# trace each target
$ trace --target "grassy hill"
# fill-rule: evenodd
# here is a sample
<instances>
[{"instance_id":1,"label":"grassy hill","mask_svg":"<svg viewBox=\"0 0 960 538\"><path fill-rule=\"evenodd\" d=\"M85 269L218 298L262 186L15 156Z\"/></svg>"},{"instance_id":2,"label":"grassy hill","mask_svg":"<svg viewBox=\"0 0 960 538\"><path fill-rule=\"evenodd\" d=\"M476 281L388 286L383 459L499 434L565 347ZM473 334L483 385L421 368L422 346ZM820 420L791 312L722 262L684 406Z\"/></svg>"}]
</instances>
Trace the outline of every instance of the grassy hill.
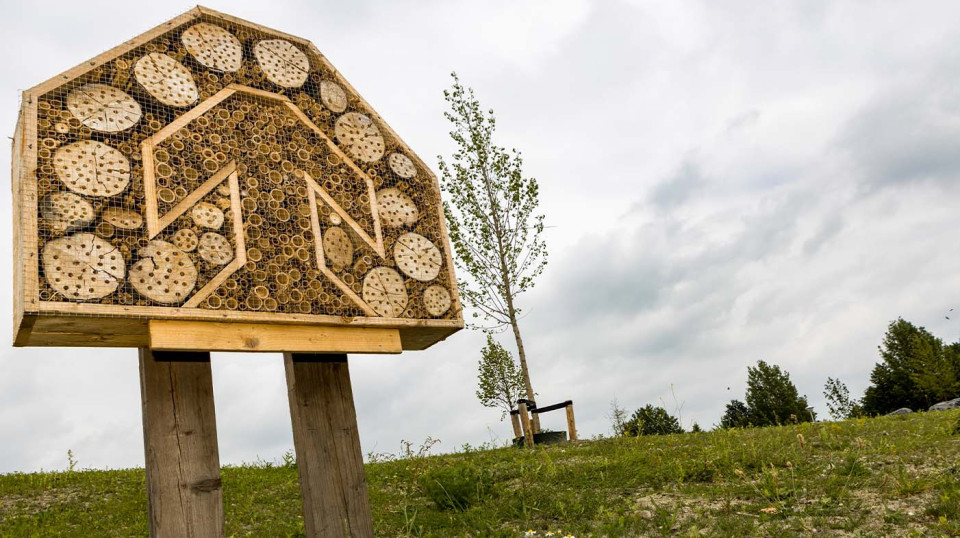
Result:
<instances>
[{"instance_id":1,"label":"grassy hill","mask_svg":"<svg viewBox=\"0 0 960 538\"><path fill-rule=\"evenodd\" d=\"M464 450L455 454L429 457L411 448L404 458L370 463L366 468L378 536L523 536L533 530L536 536L612 536L669 535L713 536L772 535L960 535L960 410L838 422L654 437L597 440L537 449ZM14 474L0 476L0 536L113 536L147 535L144 470L128 470ZM297 536L303 533L296 467L261 463L223 469L224 506L228 536Z\"/></svg>"}]
</instances>

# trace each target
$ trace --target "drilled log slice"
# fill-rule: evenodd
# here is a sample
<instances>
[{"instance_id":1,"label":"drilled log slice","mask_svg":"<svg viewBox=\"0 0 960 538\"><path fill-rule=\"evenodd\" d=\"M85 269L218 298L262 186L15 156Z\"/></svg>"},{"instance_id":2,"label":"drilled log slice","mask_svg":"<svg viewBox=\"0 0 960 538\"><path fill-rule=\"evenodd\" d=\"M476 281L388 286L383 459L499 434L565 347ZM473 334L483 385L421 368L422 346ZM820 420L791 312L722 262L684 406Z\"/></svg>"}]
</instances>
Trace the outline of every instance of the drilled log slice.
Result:
<instances>
[{"instance_id":1,"label":"drilled log slice","mask_svg":"<svg viewBox=\"0 0 960 538\"><path fill-rule=\"evenodd\" d=\"M354 246L347 233L341 227L331 227L323 233L323 251L332 266L339 267L345 267L351 265L353 261L354 251Z\"/></svg>"},{"instance_id":2,"label":"drilled log slice","mask_svg":"<svg viewBox=\"0 0 960 538\"><path fill-rule=\"evenodd\" d=\"M426 282L436 278L442 264L442 257L438 248L427 238L412 232L400 236L394 246L394 258L398 266L403 273L417 280Z\"/></svg>"},{"instance_id":3,"label":"drilled log slice","mask_svg":"<svg viewBox=\"0 0 960 538\"><path fill-rule=\"evenodd\" d=\"M288 41L280 39L259 41L254 48L254 54L258 63L266 76L268 80L280 86L288 88L296 88L301 86L306 82L310 67L307 56L297 47Z\"/></svg>"},{"instance_id":4,"label":"drilled log slice","mask_svg":"<svg viewBox=\"0 0 960 538\"><path fill-rule=\"evenodd\" d=\"M179 304L189 296L196 284L198 273L195 265L189 256L170 243L160 240L153 240L140 251L141 259L131 267L129 278L131 283L138 293L147 298L161 304Z\"/></svg>"},{"instance_id":5,"label":"drilled log slice","mask_svg":"<svg viewBox=\"0 0 960 538\"><path fill-rule=\"evenodd\" d=\"M333 112L337 113L341 113L345 111L348 105L348 99L347 95L341 86L329 80L322 80L320 83L320 96L323 104Z\"/></svg>"},{"instance_id":6,"label":"drilled log slice","mask_svg":"<svg viewBox=\"0 0 960 538\"><path fill-rule=\"evenodd\" d=\"M423 298L424 307L429 314L433 316L440 316L446 313L451 306L452 302L450 292L444 287L438 284L433 284L424 291Z\"/></svg>"},{"instance_id":7,"label":"drilled log slice","mask_svg":"<svg viewBox=\"0 0 960 538\"><path fill-rule=\"evenodd\" d=\"M229 263L234 257L233 247L226 238L219 234L211 232L207 232L200 237L197 249L198 253L203 260L213 265L219 266Z\"/></svg>"},{"instance_id":8,"label":"drilled log slice","mask_svg":"<svg viewBox=\"0 0 960 538\"><path fill-rule=\"evenodd\" d=\"M409 179L416 176L416 168L412 160L405 155L398 153L392 153L388 158L388 163L392 171L402 178Z\"/></svg>"},{"instance_id":9,"label":"drilled log slice","mask_svg":"<svg viewBox=\"0 0 960 538\"><path fill-rule=\"evenodd\" d=\"M214 205L206 202L199 202L191 211L191 217L196 225L207 228L214 229L220 229L224 221L224 212Z\"/></svg>"},{"instance_id":10,"label":"drilled log slice","mask_svg":"<svg viewBox=\"0 0 960 538\"><path fill-rule=\"evenodd\" d=\"M243 51L241 43L233 34L219 26L208 23L197 23L183 32L181 39L186 49L200 64L212 69L227 72L234 72L239 70L242 65Z\"/></svg>"},{"instance_id":11,"label":"drilled log slice","mask_svg":"<svg viewBox=\"0 0 960 538\"><path fill-rule=\"evenodd\" d=\"M43 265L48 285L55 291L70 300L84 301L103 298L117 290L125 275L124 259L118 249L108 242L90 233L80 233L53 240L46 243L42 253Z\"/></svg>"},{"instance_id":12,"label":"drilled log slice","mask_svg":"<svg viewBox=\"0 0 960 538\"><path fill-rule=\"evenodd\" d=\"M403 279L395 270L385 267L378 267L368 272L363 281L362 288L362 296L364 301L368 303L375 312L384 317L400 317L405 311L408 299Z\"/></svg>"},{"instance_id":13,"label":"drilled log slice","mask_svg":"<svg viewBox=\"0 0 960 538\"><path fill-rule=\"evenodd\" d=\"M62 191L53 193L44 198L41 208L41 215L49 229L61 233L93 224L95 217L95 211L91 203L83 198L71 192Z\"/></svg>"},{"instance_id":14,"label":"drilled log slice","mask_svg":"<svg viewBox=\"0 0 960 538\"><path fill-rule=\"evenodd\" d=\"M187 228L183 228L174 233L170 241L181 250L185 252L191 252L198 246L199 240L195 232L191 229Z\"/></svg>"},{"instance_id":15,"label":"drilled log slice","mask_svg":"<svg viewBox=\"0 0 960 538\"><path fill-rule=\"evenodd\" d=\"M347 149L347 153L364 162L373 162L379 160L384 154L385 144L379 129L369 117L359 113L351 112L339 117L335 124L335 135L338 143Z\"/></svg>"},{"instance_id":16,"label":"drilled log slice","mask_svg":"<svg viewBox=\"0 0 960 538\"><path fill-rule=\"evenodd\" d=\"M96 83L85 85L74 90L69 93L66 100L67 108L81 123L93 129L105 132L119 132L134 126L140 119L142 115L141 107L131 96L119 89L103 84Z\"/></svg>"},{"instance_id":17,"label":"drilled log slice","mask_svg":"<svg viewBox=\"0 0 960 538\"><path fill-rule=\"evenodd\" d=\"M54 167L58 177L68 188L79 194L97 197L108 197L121 193L130 182L130 163L120 151L104 143L92 140L83 140L59 148L54 157Z\"/></svg>"},{"instance_id":18,"label":"drilled log slice","mask_svg":"<svg viewBox=\"0 0 960 538\"><path fill-rule=\"evenodd\" d=\"M376 197L378 209L378 213L383 224L393 227L410 226L414 224L419 218L419 211L412 199L404 193L395 188L389 188L380 190L376 193Z\"/></svg>"},{"instance_id":19,"label":"drilled log slice","mask_svg":"<svg viewBox=\"0 0 960 538\"><path fill-rule=\"evenodd\" d=\"M134 73L137 80L151 95L163 104L176 107L185 107L191 105L199 99L199 92L190 71L182 64L170 56L160 53L149 53L138 60L134 67Z\"/></svg>"},{"instance_id":20,"label":"drilled log slice","mask_svg":"<svg viewBox=\"0 0 960 538\"><path fill-rule=\"evenodd\" d=\"M138 213L131 210L115 207L111 207L103 211L101 219L118 229L129 230L139 229L143 223L143 217Z\"/></svg>"}]
</instances>

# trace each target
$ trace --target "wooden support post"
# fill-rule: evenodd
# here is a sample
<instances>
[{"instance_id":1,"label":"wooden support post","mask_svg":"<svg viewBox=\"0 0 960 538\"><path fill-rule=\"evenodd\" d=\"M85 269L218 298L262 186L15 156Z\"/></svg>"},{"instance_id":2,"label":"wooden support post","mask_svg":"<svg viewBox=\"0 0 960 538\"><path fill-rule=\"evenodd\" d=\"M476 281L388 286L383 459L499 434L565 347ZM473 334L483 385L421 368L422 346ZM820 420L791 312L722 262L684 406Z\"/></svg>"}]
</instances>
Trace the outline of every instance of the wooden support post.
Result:
<instances>
[{"instance_id":1,"label":"wooden support post","mask_svg":"<svg viewBox=\"0 0 960 538\"><path fill-rule=\"evenodd\" d=\"M139 357L150 537L220 537L225 536L220 472L210 358L209 352L156 352L141 347Z\"/></svg>"},{"instance_id":2,"label":"wooden support post","mask_svg":"<svg viewBox=\"0 0 960 538\"><path fill-rule=\"evenodd\" d=\"M519 413L511 413L510 416L514 434L514 438L519 438L523 436L522 430L520 424Z\"/></svg>"},{"instance_id":3,"label":"wooden support post","mask_svg":"<svg viewBox=\"0 0 960 538\"><path fill-rule=\"evenodd\" d=\"M306 537L338 537L365 538L374 536L372 516L368 496L346 354L312 354L284 353L284 361L304 516Z\"/></svg>"},{"instance_id":4,"label":"wooden support post","mask_svg":"<svg viewBox=\"0 0 960 538\"><path fill-rule=\"evenodd\" d=\"M575 420L572 401L570 401L565 407L569 439L570 441L574 441L578 440L575 423Z\"/></svg>"},{"instance_id":5,"label":"wooden support post","mask_svg":"<svg viewBox=\"0 0 960 538\"><path fill-rule=\"evenodd\" d=\"M520 403L518 408L526 447L531 448L534 446L533 431L529 413L528 412L526 402Z\"/></svg>"}]
</instances>

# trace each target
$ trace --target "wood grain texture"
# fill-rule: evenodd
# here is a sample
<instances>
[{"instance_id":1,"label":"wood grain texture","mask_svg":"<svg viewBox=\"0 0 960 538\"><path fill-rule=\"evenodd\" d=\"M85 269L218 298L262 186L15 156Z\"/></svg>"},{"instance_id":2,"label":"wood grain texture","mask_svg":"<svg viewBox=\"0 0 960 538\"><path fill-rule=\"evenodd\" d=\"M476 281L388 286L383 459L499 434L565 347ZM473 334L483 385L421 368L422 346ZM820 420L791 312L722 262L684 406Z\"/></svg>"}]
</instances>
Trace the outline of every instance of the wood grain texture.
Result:
<instances>
[{"instance_id":1,"label":"wood grain texture","mask_svg":"<svg viewBox=\"0 0 960 538\"><path fill-rule=\"evenodd\" d=\"M526 403L520 403L518 407L522 430L523 435L525 439L525 446L529 448L534 447L534 440L533 436L534 432L530 417Z\"/></svg>"},{"instance_id":2,"label":"wood grain texture","mask_svg":"<svg viewBox=\"0 0 960 538\"><path fill-rule=\"evenodd\" d=\"M41 315L25 314L17 325L14 337L14 346L73 347L122 347L135 348L149 346L149 335L148 320L141 318L132 318L106 314L102 316L76 315L58 315L45 313ZM444 326L414 326L398 329L402 350L424 350L462 329L456 320L441 320ZM327 323L319 327L340 326L343 322L354 323L345 328L389 328L390 322L382 318L356 318L349 320L332 316L303 316L314 320L308 325L298 325L302 327L313 326L317 323ZM275 324L294 325L300 317L290 317L273 314ZM235 322L236 316L226 316L221 313L220 317L206 316L206 321ZM211 312L195 309L178 309L182 311ZM204 321L203 317L190 321Z\"/></svg>"},{"instance_id":3,"label":"wood grain texture","mask_svg":"<svg viewBox=\"0 0 960 538\"><path fill-rule=\"evenodd\" d=\"M573 406L572 401L565 406L566 416L567 425L569 438L571 441L575 441L578 439L577 434Z\"/></svg>"},{"instance_id":4,"label":"wood grain texture","mask_svg":"<svg viewBox=\"0 0 960 538\"><path fill-rule=\"evenodd\" d=\"M41 177L34 177L34 182L39 182L39 191L46 195L50 193L51 180L54 186L59 185L56 178L51 176L50 151L56 149L55 140L60 140L60 135L69 134L71 129L75 129L73 117L68 125L62 110L59 118L57 113L57 103L62 103L69 91L93 83L110 84L113 79L112 86L130 93L137 99L146 99L146 103L154 102L141 87L137 86L137 79L134 78L136 61L143 59L143 54L153 54L155 52L171 54L174 59L190 70L206 101L195 107L187 115L194 115L199 110L212 108L216 102L227 96L223 93L224 85L234 81L253 84L261 89L242 89L239 84L232 85L231 91L257 95L278 104L284 104L292 110L302 107L312 120L324 126L324 131L312 127L318 138L325 139L337 119L338 113L331 116L330 108L325 109L314 101L323 100L318 93L291 92L289 98L272 92L275 91L258 71L252 76L244 72L236 76L224 76L220 73L197 72L198 64L193 57L184 59L184 51L178 48L175 43L180 40L184 29L202 21L196 20L198 15L203 15L203 23L224 24L229 33L236 32L236 36L244 39L244 46L247 48L242 51L247 60L254 60L253 49L258 42L277 37L287 39L306 54L310 65L310 85L326 80L328 86L335 83L341 90L348 85L335 70L326 70L321 65L327 65L322 55L314 54L314 47L305 40L285 36L281 33L203 8L197 8L190 15L178 18L157 28L158 30L137 38L115 50L109 62L114 65L107 65L103 55L51 81L49 88L61 92L54 95L40 95L41 131L45 134L41 148L42 171L34 165ZM258 323L267 319L261 319L261 314L274 314L268 318L284 323L330 324L348 325L348 326L381 326L380 324L399 328L402 345L425 347L434 343L430 339L448 335L454 331L451 328L463 325L459 319L434 320L439 315L435 313L446 308L446 301L436 293L431 293L431 312L425 309L425 288L414 282L409 292L409 302L406 310L397 313L396 316L375 320L358 319L365 314L369 316L376 313L361 300L358 302L359 310L345 299L356 300L362 292L363 277L381 261L374 255L358 254L353 258L357 263L350 268L346 268L347 275L336 274L347 283L342 286L320 268L320 276L314 271L310 278L332 280L338 289L332 289L329 285L320 293L324 306L329 297L335 297L333 302L346 306L325 310L322 308L277 308L278 300L280 305L297 304L300 300L299 293L294 296L294 301L291 301L290 293L280 292L278 297L265 297L257 291L257 295L266 300L261 311L258 306L251 306L248 302L249 312L242 312L239 316L230 315L229 311L236 308L237 300L233 300L233 306L228 302L225 306L222 302L225 296L232 296L241 292L232 292L228 290L247 291L248 282L230 280L228 283L219 274L211 281L209 271L205 273L203 279L196 286L197 289L204 288L212 282L211 291L217 284L223 284L223 288L216 293L217 297L210 297L210 303L206 299L194 302L196 292L179 302L173 302L165 309L170 313L148 305L157 303L144 295L132 292L124 294L119 292L115 296L102 300L102 303L91 309L83 308L74 303L65 302L56 292L52 292L42 271L37 272L40 276L38 281L42 289L38 294L36 283L31 286L29 280L37 281L34 270L31 275L22 275L23 285L16 286L18 289L24 289L34 296L34 308L28 309L27 314L40 313L40 303L62 303L58 305L44 304L43 311L57 317L76 315L96 317L100 316L137 316L137 317L157 317L163 319L191 319L223 320L224 321L249 321ZM356 172L368 183L369 193L350 192L357 196L352 199L344 196L339 176L331 176L337 179L331 185L324 183L324 189L331 191L341 207L350 211L371 237L365 237L362 242L352 235L350 237L358 249L364 248L364 244L374 243L376 253L385 258L393 258L392 254L385 254L384 244L388 246L392 252L397 235L407 230L387 229L386 236L381 236L381 223L378 217L382 212L374 210L371 216L357 213L357 201L365 206L368 203L371 207L380 207L378 189L385 186L382 178L399 178L413 174L418 178L417 186L401 182L400 186L404 192L419 193L418 189L435 183L435 177L398 137L388 135L393 132L380 120L380 116L374 111L355 92L342 91L348 105L344 111L357 111L372 119L371 125L379 128L381 137L387 139L382 165L380 163L369 167L358 162L364 168ZM160 140L156 134L163 130L172 133L174 130L170 128L178 124L166 124L167 121L185 122L188 118L174 119L173 116L163 116L162 118L144 108L144 119L134 127L128 143L118 142L119 138L102 139L106 142L119 148L134 163L133 175L143 175L143 182L134 181L126 190L124 200L106 205L117 208L144 208L143 202L139 206L133 201L139 195L138 189L155 190L162 187L163 207L171 206L167 192L173 192L174 186L167 183L176 183L178 180L172 179L169 158L175 152L171 150L169 142L163 147L153 147ZM269 154L270 161L282 165L282 170L271 170L268 177L251 177L249 185L245 184L244 189L251 188L250 193L257 194L257 182L259 179L260 201L280 205L278 221L283 223L298 221L296 225L311 233L314 226L303 218L311 216L301 206L289 207L291 196L303 196L306 193L298 186L295 194L289 185L286 187L287 202L275 195L277 193L269 191L263 185L278 182L278 177L283 181L293 183L286 175L273 177L278 174L291 174L291 162L295 168L299 162L297 159L306 160L316 153L318 156L324 152L311 152L309 147L293 156L294 154L284 154L288 146L283 146L284 151L279 152L282 155L278 161L274 151ZM452 264L449 263L449 249L442 238L435 232L438 225L436 212L433 208L440 202L435 193L419 197L416 203L420 206L421 216L430 233L423 234L440 248L440 258L448 258L448 266L443 268L443 276L435 281L452 290L457 288L452 274ZM83 231L95 231L101 237L116 244L122 240L128 243L126 246L132 253L139 253L145 245L132 239L133 234L124 234L122 230L139 230L143 225L133 225L134 219L124 219L119 221L123 226L118 226L106 218L113 214L103 213L101 220L104 222L89 224L89 229L85 227ZM311 257L309 250L313 243L309 234L302 236L307 238L307 245L304 245L303 238L283 228L290 227L289 224L278 224L274 228L279 228L281 239L293 238L295 251L288 253L285 246L283 256L293 256L304 262L304 258ZM86 335L85 329L76 333L65 331L37 331L33 327L25 327L24 331L18 331L17 342L42 341L47 333L50 336L45 340L56 340L64 342L68 334ZM265 240L259 232L260 219L253 220L249 224L251 235L256 237L251 239L251 259L245 266L252 271L261 261L272 257L262 255L266 247L252 243L259 240L262 244ZM211 136L209 144L203 145L205 150L215 151L216 161L224 164L223 154L231 155L220 148L224 143L220 137L222 133L203 133L203 129L198 132L191 131L190 137ZM228 125L247 114L250 122L250 105L246 108L233 102L224 104L224 107L234 111L232 117L225 117L219 113L215 119L213 114L208 114L210 121L226 120ZM184 171L192 173L183 175L190 182L196 181L196 170L201 170L201 178L215 169L208 165L215 160L204 152L203 167L195 163ZM327 158L330 166L344 166L350 169L349 174L355 166L352 159L344 159L342 163L337 162L336 157L342 150L329 140L330 150L335 155ZM235 200L225 198L226 192L220 192L221 198L213 197L205 201L213 202L221 211L234 210ZM217 269L234 265L241 256L242 249L236 249L236 259L230 260L227 254L217 259L212 258ZM460 318L461 312L455 294L451 297L451 308L439 314L441 317ZM191 183L178 185L176 191L177 201L195 191ZM102 118L106 126L114 130L122 125L111 125L117 123L117 114L124 112L122 109ZM147 215L156 211L141 211L141 216L153 230L157 230L159 216L152 218ZM330 214L328 207L319 206L323 210L324 228L320 230L322 233L330 224L325 223L328 217L334 226L341 224L334 221L334 215ZM135 152L144 135L151 138L142 147L144 156L131 155L131 147ZM137 184L153 183L147 180L148 174L164 184L152 189ZM36 109L36 98L24 100L23 112L29 113L29 107ZM326 99L324 104L339 108L344 104L343 99ZM49 241L51 234L40 220L42 235L40 241ZM92 99L97 102L89 105L97 109L101 104L112 110L112 101L102 102L99 99ZM89 345L98 339L84 336L75 345ZM39 252L37 249L24 249L24 258L36 257ZM199 268L202 265L205 270L210 268L198 257L197 250L191 250ZM143 38L156 38L156 49L149 48ZM101 328L110 322L93 322L89 324ZM255 111L259 105L261 108L273 106L259 102L253 107ZM263 193L270 192L273 200L263 199ZM258 35L257 30L264 30L271 34L269 36ZM263 286L250 284L250 290L260 290ZM34 112L33 131L38 131L35 112ZM278 236L276 229L270 229L270 238ZM129 264L136 264L136 255L128 258ZM118 55L120 50L129 51L122 59ZM240 24L238 28L226 23L226 20ZM243 206L244 211L257 211L257 205L253 209ZM343 229L349 231L350 221L344 223ZM197 122L196 126L204 127L210 123ZM177 133L180 138L186 137L186 131ZM262 284L259 274L255 278L257 284ZM226 231L220 231L221 236L230 237ZM98 211L104 209L103 203L96 206ZM385 265L393 266L393 260L387 260ZM267 146L260 144L257 150L260 151ZM148 200L146 206L157 205ZM162 75L160 68L153 75ZM97 174L91 184L97 184ZM396 153L388 164L387 158ZM318 173L313 176L322 178L324 175ZM288 315L283 315L278 310L284 310ZM243 174L252 169L245 167ZM313 237L322 237L322 234L314 234ZM124 342L129 344L134 336ZM245 96L238 96L236 103ZM198 310L214 310L199 313ZM434 321L441 321L445 323L434 324ZM343 220L338 212L336 218ZM32 135L29 140L37 141ZM267 274L273 275L268 267ZM176 151L182 151L183 144ZM28 163L21 163L25 169ZM215 17L223 17L219 22ZM315 85L308 90L316 90ZM242 148L244 140L239 140ZM151 234L151 238L161 239ZM293 283L300 280L294 277ZM67 141L73 140L72 134ZM52 134L54 128L58 134ZM142 161L138 167L136 161ZM99 193L90 193L91 197ZM322 195L316 195L318 201ZM23 319L20 315L14 319ZM300 209L300 216L295 209ZM169 241L168 236L162 239ZM34 192L38 192L35 184ZM212 99L213 103L205 102ZM23 338L21 332L27 335ZM215 264L226 262L224 265ZM197 237L203 233L196 233ZM442 288L435 288L431 292ZM171 233L177 229L169 230ZM130 222L129 228L125 227ZM372 185L376 181L376 187ZM251 34L250 29L255 31ZM247 197L245 189L244 196Z\"/></svg>"},{"instance_id":5,"label":"wood grain texture","mask_svg":"<svg viewBox=\"0 0 960 538\"><path fill-rule=\"evenodd\" d=\"M242 65L243 53L242 45L236 37L224 28L210 23L196 23L182 33L181 40L187 50L201 64L212 69L227 72L237 72Z\"/></svg>"},{"instance_id":6,"label":"wood grain texture","mask_svg":"<svg viewBox=\"0 0 960 538\"><path fill-rule=\"evenodd\" d=\"M518 438L523 437L523 433L518 414L512 414L511 412L510 416L514 434L514 439Z\"/></svg>"},{"instance_id":7,"label":"wood grain texture","mask_svg":"<svg viewBox=\"0 0 960 538\"><path fill-rule=\"evenodd\" d=\"M140 371L149 520L151 537L209 537L224 536L222 495L211 370L209 353L162 353L140 348Z\"/></svg>"},{"instance_id":8,"label":"wood grain texture","mask_svg":"<svg viewBox=\"0 0 960 538\"><path fill-rule=\"evenodd\" d=\"M287 351L321 353L398 353L402 351L399 331L395 329L379 328L319 327L297 325L280 325L151 320L149 324L150 346L156 350L187 350L281 352Z\"/></svg>"},{"instance_id":9,"label":"wood grain texture","mask_svg":"<svg viewBox=\"0 0 960 538\"><path fill-rule=\"evenodd\" d=\"M346 355L311 355L284 353L284 361L304 516L305 534L309 537L346 537L361 538L374 536L372 516L368 497L358 430Z\"/></svg>"},{"instance_id":10,"label":"wood grain texture","mask_svg":"<svg viewBox=\"0 0 960 538\"><path fill-rule=\"evenodd\" d=\"M369 110L373 111L373 108L363 97L340 73L337 69L312 42L307 41L305 44L308 48L319 60L322 65L336 75L336 82L356 97L361 105ZM436 191L440 192L439 180L427 165L425 161L410 148L406 147L406 153L421 169L426 171L429 179ZM453 300L453 308L459 312L463 309L459 297L459 289L454 271L449 271L449 286ZM374 112L373 117L378 123L379 127L389 136L398 140L403 140L380 114ZM449 246L450 242L449 235L445 219L441 218L439 222L440 231L443 239L443 244ZM447 247L444 251L444 257L448 267L454 267L451 249ZM440 199L436 199L436 210L443 216L442 203ZM461 318L461 328L463 323Z\"/></svg>"}]
</instances>

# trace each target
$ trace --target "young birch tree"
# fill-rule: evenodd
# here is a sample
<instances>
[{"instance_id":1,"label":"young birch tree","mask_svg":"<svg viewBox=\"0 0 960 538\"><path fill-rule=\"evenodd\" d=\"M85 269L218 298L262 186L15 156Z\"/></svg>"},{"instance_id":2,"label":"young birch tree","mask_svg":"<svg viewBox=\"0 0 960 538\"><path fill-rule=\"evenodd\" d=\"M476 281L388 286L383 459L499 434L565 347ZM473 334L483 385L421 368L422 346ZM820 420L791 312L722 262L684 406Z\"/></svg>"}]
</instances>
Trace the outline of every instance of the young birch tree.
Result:
<instances>
[{"instance_id":1,"label":"young birch tree","mask_svg":"<svg viewBox=\"0 0 960 538\"><path fill-rule=\"evenodd\" d=\"M517 297L531 288L546 266L547 254L545 243L540 237L544 227L542 214L538 214L538 185L536 179L523 176L521 154L516 150L509 151L493 143L496 121L492 110L483 111L472 89L463 87L457 75L453 73L453 86L443 94L450 107L444 116L454 125L450 135L458 146L449 162L440 157L441 183L449 198L443 206L461 278L458 283L462 301L476 310L472 314L478 321L470 326L488 331L510 328L515 338L527 399L535 399L518 319L521 310L517 304Z\"/></svg>"},{"instance_id":2,"label":"young birch tree","mask_svg":"<svg viewBox=\"0 0 960 538\"><path fill-rule=\"evenodd\" d=\"M478 388L476 395L483 406L488 407L500 408L503 412L501 420L507 416L513 409L516 402L522 395L525 387L522 373L516 364L511 354L488 334L486 346L481 350L481 359L478 366Z\"/></svg>"}]
</instances>

